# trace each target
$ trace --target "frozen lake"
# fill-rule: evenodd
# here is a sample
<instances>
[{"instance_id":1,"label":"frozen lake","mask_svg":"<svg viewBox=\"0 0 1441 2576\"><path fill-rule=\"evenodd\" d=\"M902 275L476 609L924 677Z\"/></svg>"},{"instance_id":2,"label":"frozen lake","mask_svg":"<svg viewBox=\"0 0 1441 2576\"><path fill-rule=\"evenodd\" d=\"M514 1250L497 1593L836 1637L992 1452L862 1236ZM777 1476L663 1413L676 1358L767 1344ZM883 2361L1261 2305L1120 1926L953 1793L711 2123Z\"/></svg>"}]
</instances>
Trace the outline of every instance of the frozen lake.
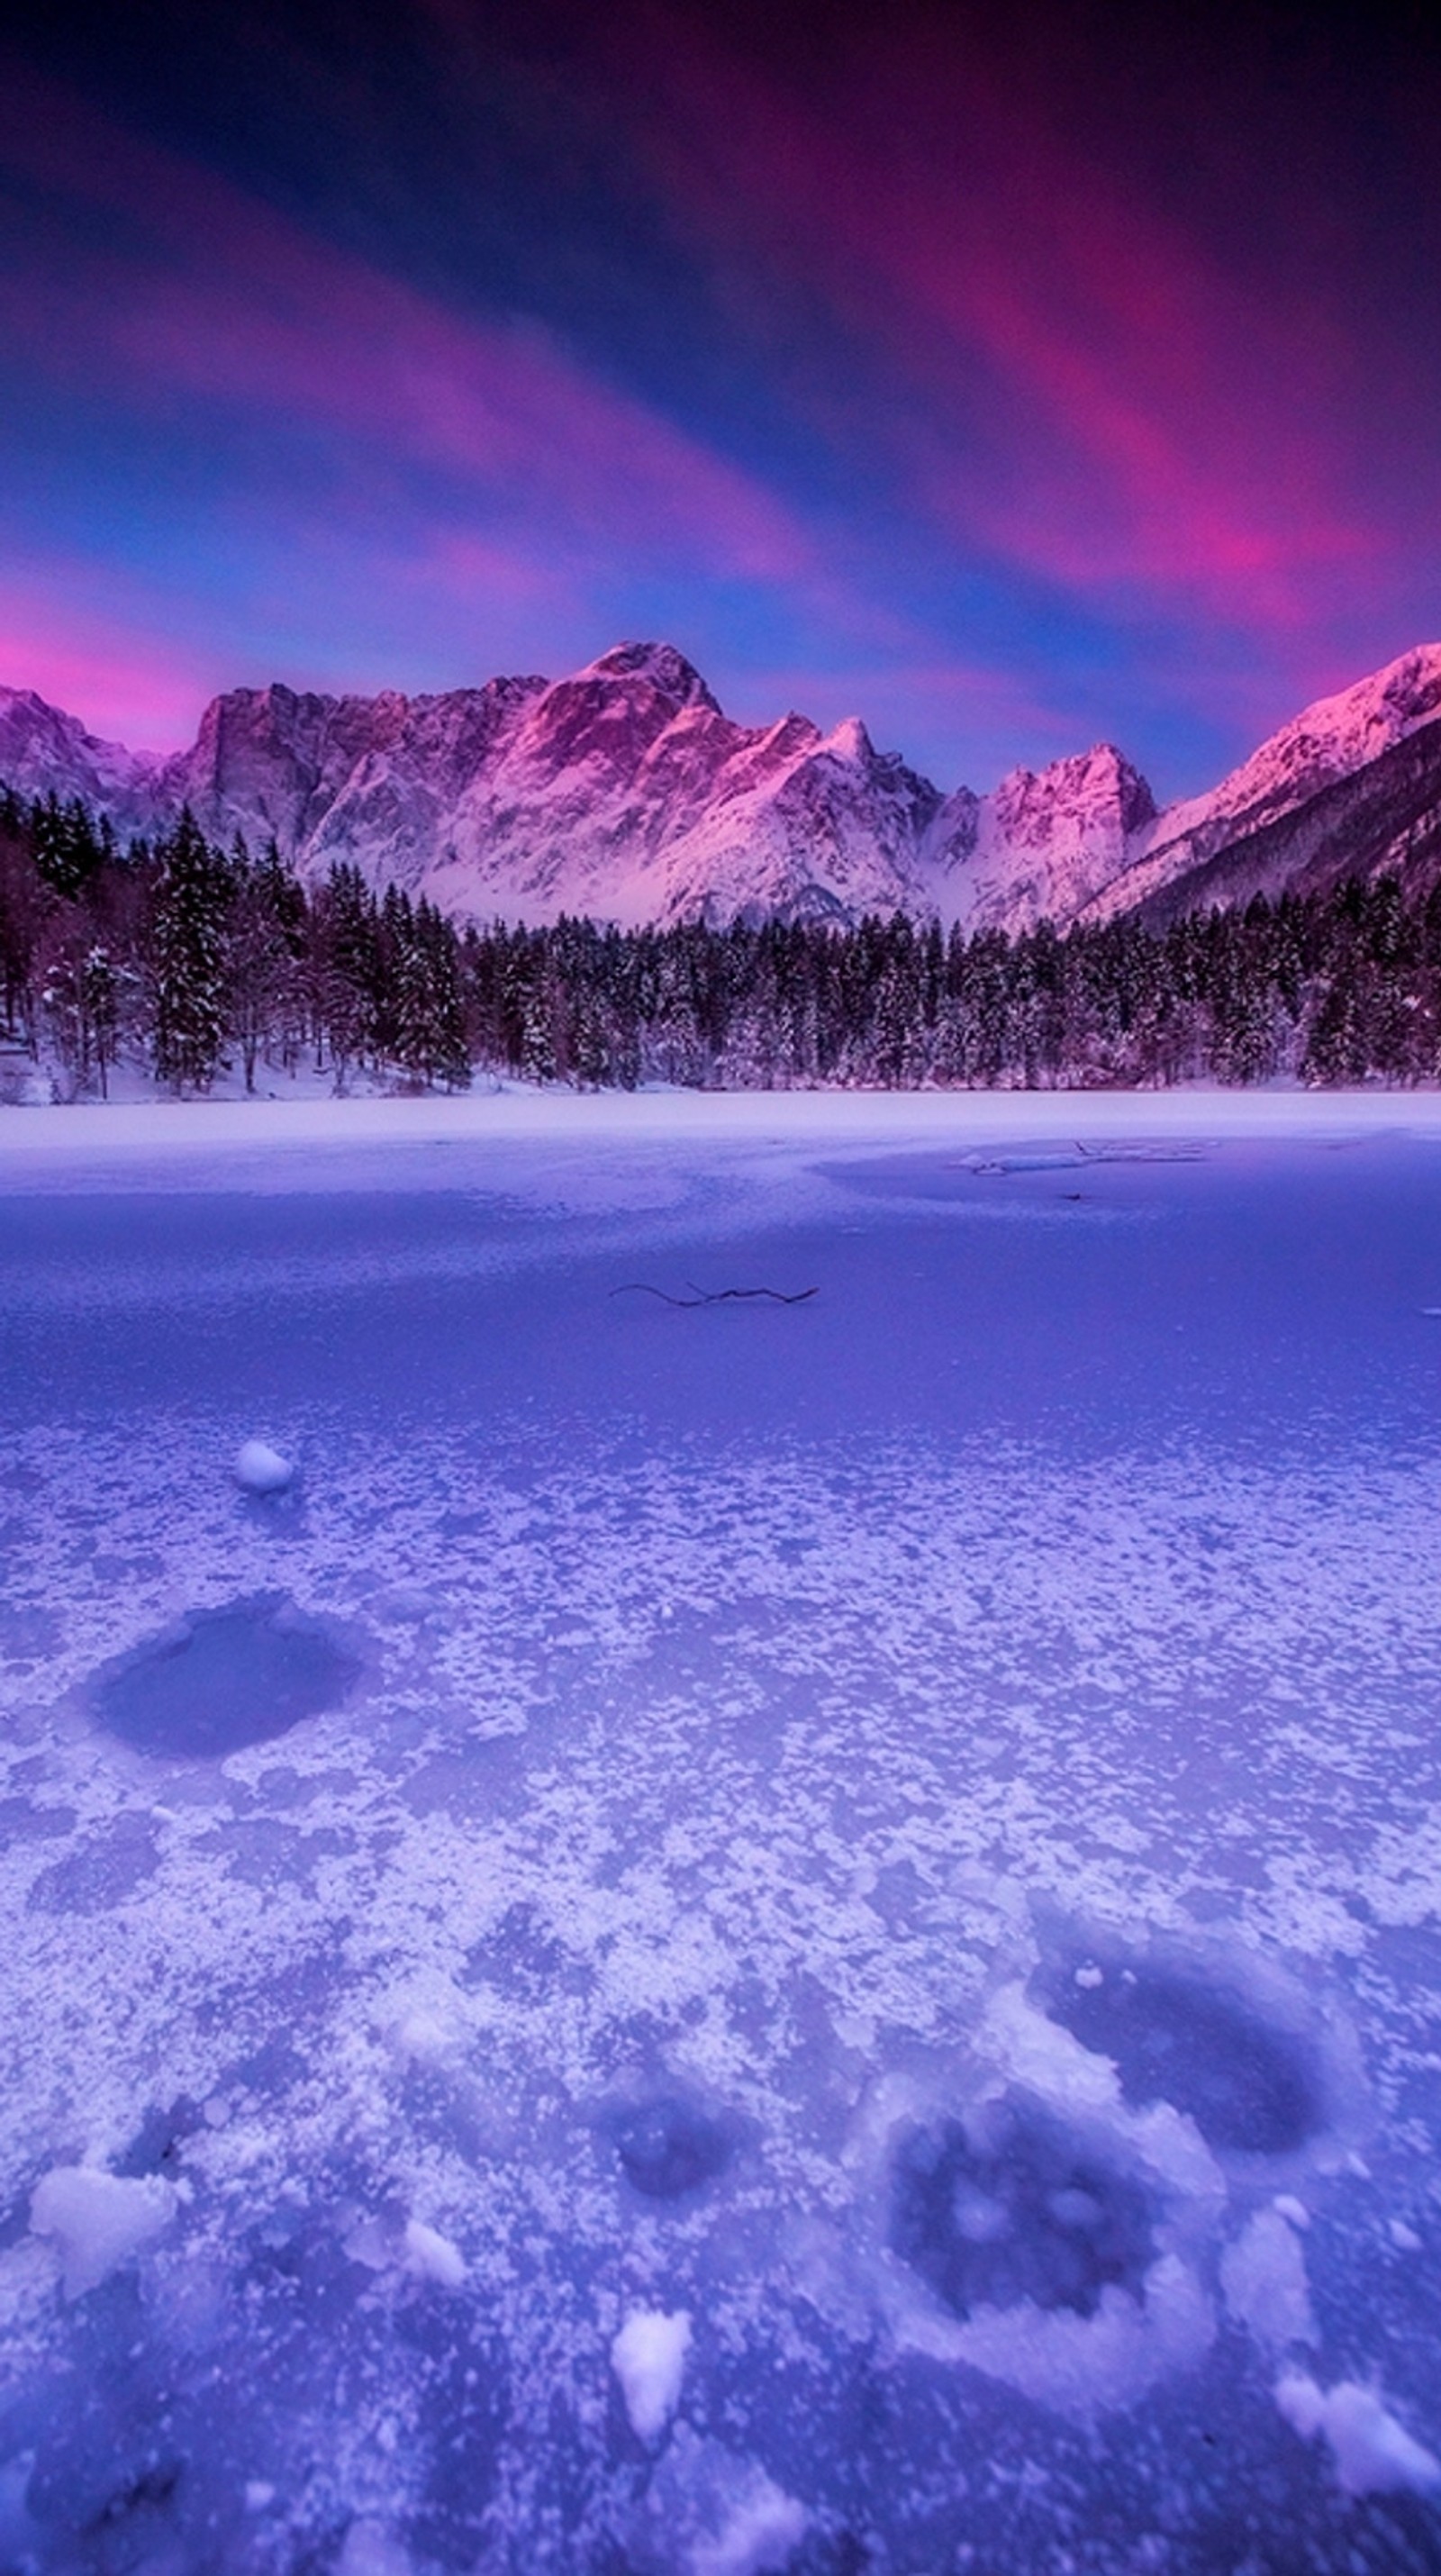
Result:
<instances>
[{"instance_id":1,"label":"frozen lake","mask_svg":"<svg viewBox=\"0 0 1441 2576\"><path fill-rule=\"evenodd\" d=\"M243 1113L14 1113L0 1137L2 2111L0 2115L0 2569L522 2576L939 2576L1383 2576L1441 2566L1441 1106L1168 1100L605 1103L356 1113L351 1142ZM260 1439L296 1471L281 1491L243 1491L233 1462Z\"/></svg>"}]
</instances>

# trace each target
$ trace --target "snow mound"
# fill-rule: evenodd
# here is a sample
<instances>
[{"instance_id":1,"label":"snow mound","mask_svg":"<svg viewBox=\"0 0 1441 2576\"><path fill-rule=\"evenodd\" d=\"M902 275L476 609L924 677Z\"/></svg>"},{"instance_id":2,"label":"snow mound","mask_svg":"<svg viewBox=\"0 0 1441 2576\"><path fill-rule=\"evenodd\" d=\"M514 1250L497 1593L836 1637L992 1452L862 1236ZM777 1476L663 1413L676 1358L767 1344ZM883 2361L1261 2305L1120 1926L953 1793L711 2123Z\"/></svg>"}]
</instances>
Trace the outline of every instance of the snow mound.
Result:
<instances>
[{"instance_id":1,"label":"snow mound","mask_svg":"<svg viewBox=\"0 0 1441 2576\"><path fill-rule=\"evenodd\" d=\"M252 1438L242 1445L234 1461L235 1481L248 1493L261 1496L283 1492L293 1484L295 1473L294 1465L266 1442Z\"/></svg>"},{"instance_id":2,"label":"snow mound","mask_svg":"<svg viewBox=\"0 0 1441 2576\"><path fill-rule=\"evenodd\" d=\"M1304 2440L1323 2435L1332 2452L1340 2485L1350 2495L1402 2491L1429 2492L1441 2487L1441 2461L1408 2433L1383 2405L1375 2390L1351 2381L1339 2381L1327 2392L1306 2374L1283 2375L1276 2388L1276 2402L1284 2418Z\"/></svg>"},{"instance_id":3,"label":"snow mound","mask_svg":"<svg viewBox=\"0 0 1441 2576\"><path fill-rule=\"evenodd\" d=\"M1228 2311L1262 2343L1279 2350L1290 2344L1310 2342L1315 2333L1304 2258L1293 2225L1279 2205L1255 2214L1238 2240L1225 2251L1221 2263L1221 2279Z\"/></svg>"},{"instance_id":4,"label":"snow mound","mask_svg":"<svg viewBox=\"0 0 1441 2576\"><path fill-rule=\"evenodd\" d=\"M65 2295L70 2298L84 2294L162 2233L172 2221L178 2200L173 2187L161 2177L120 2178L98 2167L55 2167L34 2187L29 2217L33 2234L55 2239L62 2261Z\"/></svg>"},{"instance_id":5,"label":"snow mound","mask_svg":"<svg viewBox=\"0 0 1441 2576\"><path fill-rule=\"evenodd\" d=\"M448 2288L460 2288L467 2276L467 2265L457 2246L448 2238L422 2221L412 2218L406 2224L403 2237L403 2250L406 2269L419 2278L430 2280Z\"/></svg>"},{"instance_id":6,"label":"snow mound","mask_svg":"<svg viewBox=\"0 0 1441 2576\"><path fill-rule=\"evenodd\" d=\"M622 2391L632 2428L641 2441L652 2441L662 2432L678 2404L686 2357L692 2340L691 2318L688 2311L635 2310L612 2341L610 2358Z\"/></svg>"}]
</instances>

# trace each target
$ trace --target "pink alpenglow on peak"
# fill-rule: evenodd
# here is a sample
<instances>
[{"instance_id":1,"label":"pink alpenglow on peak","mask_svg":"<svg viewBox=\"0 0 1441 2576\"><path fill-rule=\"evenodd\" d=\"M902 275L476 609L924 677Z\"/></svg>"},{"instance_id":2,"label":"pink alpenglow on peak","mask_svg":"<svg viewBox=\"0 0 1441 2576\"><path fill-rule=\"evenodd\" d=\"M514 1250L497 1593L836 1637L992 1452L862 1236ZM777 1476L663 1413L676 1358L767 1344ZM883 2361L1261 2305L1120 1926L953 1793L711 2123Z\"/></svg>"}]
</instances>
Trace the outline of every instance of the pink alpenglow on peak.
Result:
<instances>
[{"instance_id":1,"label":"pink alpenglow on peak","mask_svg":"<svg viewBox=\"0 0 1441 2576\"><path fill-rule=\"evenodd\" d=\"M1278 892L1310 854L1286 829L1293 819L1317 811L1329 794L1368 773L1381 773L1389 755L1441 722L1441 643L1415 647L1358 683L1309 705L1207 794L1172 805L1135 834L1124 871L1102 890L1095 914L1101 918L1132 909L1242 846L1255 846L1258 862L1251 876L1216 874L1196 882L1222 899L1242 899L1251 892ZM1403 866L1413 814L1401 820L1399 845L1393 850L1365 834L1354 815L1348 817L1354 852L1370 847L1373 873L1392 862ZM1421 813L1436 801L1428 773L1419 778Z\"/></svg>"},{"instance_id":2,"label":"pink alpenglow on peak","mask_svg":"<svg viewBox=\"0 0 1441 2576\"><path fill-rule=\"evenodd\" d=\"M795 710L759 726L733 722L687 657L667 643L623 642L564 679L512 675L430 695L331 695L274 685L225 693L206 708L193 746L162 761L99 740L29 690L0 690L0 780L24 794L76 795L125 833L164 830L187 805L209 836L269 842L313 884L337 862L357 865L374 885L396 882L457 918L550 922L566 913L624 925L780 917L845 922L898 912L975 932L1087 921L1339 883L1346 874L1425 868L1441 840L1441 646L1421 647L1298 715L1209 794L1158 812L1148 782L1113 743L1008 774L986 795L962 785L946 796L849 717L826 732Z\"/></svg>"},{"instance_id":3,"label":"pink alpenglow on peak","mask_svg":"<svg viewBox=\"0 0 1441 2576\"><path fill-rule=\"evenodd\" d=\"M1099 744L1089 752L1056 761L1038 774L1024 768L1011 772L988 797L978 798L962 789L941 808L929 849L939 873L938 907L974 928L1023 929L1043 918L1068 921L1119 873L1134 835L1149 824L1157 811L1148 783L1112 744Z\"/></svg>"}]
</instances>

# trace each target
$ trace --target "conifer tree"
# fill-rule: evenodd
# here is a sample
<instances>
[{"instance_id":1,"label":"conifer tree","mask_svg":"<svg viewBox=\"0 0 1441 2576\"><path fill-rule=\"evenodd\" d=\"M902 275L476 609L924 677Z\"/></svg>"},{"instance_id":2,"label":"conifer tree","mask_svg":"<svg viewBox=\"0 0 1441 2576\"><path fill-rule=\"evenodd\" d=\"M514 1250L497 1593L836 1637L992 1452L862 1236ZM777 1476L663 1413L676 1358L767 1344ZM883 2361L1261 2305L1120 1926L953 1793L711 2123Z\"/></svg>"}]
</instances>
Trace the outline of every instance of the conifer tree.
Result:
<instances>
[{"instance_id":1,"label":"conifer tree","mask_svg":"<svg viewBox=\"0 0 1441 2576\"><path fill-rule=\"evenodd\" d=\"M259 863L253 860L242 837L238 835L231 859L231 897L228 928L230 980L233 998L232 1031L240 1049L247 1095L254 1092L258 1056L281 1039L298 1005L298 970L304 944L304 896L296 880L284 867L273 837Z\"/></svg>"},{"instance_id":2,"label":"conifer tree","mask_svg":"<svg viewBox=\"0 0 1441 2576\"><path fill-rule=\"evenodd\" d=\"M231 893L230 870L221 856L209 848L187 806L173 832L157 845L149 940L153 1015L152 1044L156 1076L179 1092L208 1090L221 1068L229 1025L226 933Z\"/></svg>"},{"instance_id":3,"label":"conifer tree","mask_svg":"<svg viewBox=\"0 0 1441 2576\"><path fill-rule=\"evenodd\" d=\"M350 1064L378 1056L382 1034L383 978L380 925L375 899L355 865L337 862L316 900L310 920L309 964L318 1067L325 1045L329 1047L337 1092L342 1091Z\"/></svg>"}]
</instances>

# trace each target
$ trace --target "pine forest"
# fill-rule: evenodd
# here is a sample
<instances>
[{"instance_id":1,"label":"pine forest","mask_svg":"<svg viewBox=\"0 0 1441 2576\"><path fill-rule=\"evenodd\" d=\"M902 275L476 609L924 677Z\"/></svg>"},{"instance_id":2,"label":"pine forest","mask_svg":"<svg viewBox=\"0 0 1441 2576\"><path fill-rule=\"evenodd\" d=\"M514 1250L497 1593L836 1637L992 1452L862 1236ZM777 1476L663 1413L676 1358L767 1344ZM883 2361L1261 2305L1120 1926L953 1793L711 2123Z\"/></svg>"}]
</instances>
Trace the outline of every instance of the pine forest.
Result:
<instances>
[{"instance_id":1,"label":"pine forest","mask_svg":"<svg viewBox=\"0 0 1441 2576\"><path fill-rule=\"evenodd\" d=\"M1392 878L1193 915L1159 932L1125 917L1104 926L965 935L898 916L845 926L814 920L616 930L569 918L549 927L461 927L393 885L377 896L352 864L307 889L271 848L213 847L187 813L168 836L124 848L78 804L0 794L0 1096L18 1097L18 1068L45 1069L59 1098L108 1097L119 1066L179 1095L202 1094L230 1075L252 1092L303 1072L349 1087L466 1088L477 1075L600 1088L660 1083L700 1088L1157 1087L1187 1082L1416 1085L1441 1077L1441 889L1409 902Z\"/></svg>"}]
</instances>

